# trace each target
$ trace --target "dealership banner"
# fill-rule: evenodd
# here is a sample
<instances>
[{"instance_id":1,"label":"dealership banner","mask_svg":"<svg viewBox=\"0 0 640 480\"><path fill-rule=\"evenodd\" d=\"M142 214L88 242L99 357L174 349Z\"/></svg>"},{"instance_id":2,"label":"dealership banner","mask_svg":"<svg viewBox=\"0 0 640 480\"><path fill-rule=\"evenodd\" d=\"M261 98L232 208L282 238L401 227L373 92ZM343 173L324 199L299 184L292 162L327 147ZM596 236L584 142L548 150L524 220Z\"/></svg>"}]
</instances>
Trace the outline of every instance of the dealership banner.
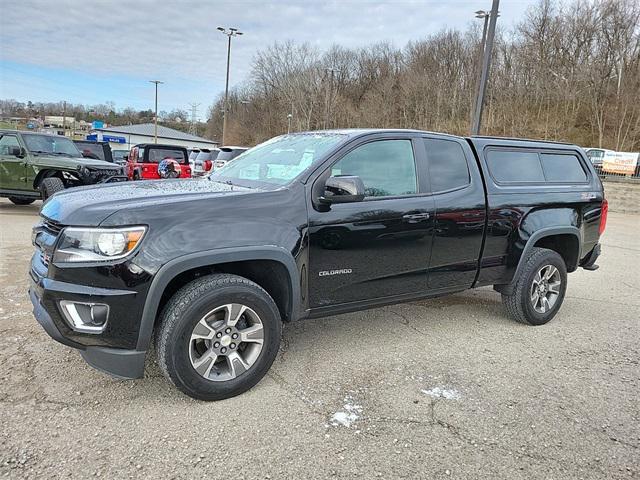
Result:
<instances>
[{"instance_id":1,"label":"dealership banner","mask_svg":"<svg viewBox=\"0 0 640 480\"><path fill-rule=\"evenodd\" d=\"M602 170L608 173L628 174L632 175L634 173L640 157L640 153L636 152L606 152L603 159Z\"/></svg>"}]
</instances>

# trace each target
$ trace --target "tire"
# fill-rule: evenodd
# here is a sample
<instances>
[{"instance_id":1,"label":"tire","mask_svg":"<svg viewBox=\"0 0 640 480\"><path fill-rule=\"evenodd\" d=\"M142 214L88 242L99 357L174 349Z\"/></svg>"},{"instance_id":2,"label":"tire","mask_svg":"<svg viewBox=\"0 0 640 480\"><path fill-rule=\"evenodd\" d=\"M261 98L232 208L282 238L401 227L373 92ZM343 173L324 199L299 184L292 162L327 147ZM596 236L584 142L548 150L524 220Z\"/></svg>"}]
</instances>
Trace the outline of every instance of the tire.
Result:
<instances>
[{"instance_id":1,"label":"tire","mask_svg":"<svg viewBox=\"0 0 640 480\"><path fill-rule=\"evenodd\" d=\"M536 326L548 323L558 312L563 302L567 286L567 275L565 262L557 252L547 249L534 247L528 257L516 281L512 294L502 294L502 301L510 317L522 323ZM543 282L542 291L540 287L539 279L543 280L548 273L551 277ZM547 302L543 302L543 296L547 297ZM542 277L536 277L540 271ZM561 282L556 285L557 281Z\"/></svg>"},{"instance_id":2,"label":"tire","mask_svg":"<svg viewBox=\"0 0 640 480\"><path fill-rule=\"evenodd\" d=\"M47 177L42 180L39 186L43 202L45 201L51 196L57 192L64 190L65 188L64 184L60 178L56 177Z\"/></svg>"},{"instance_id":3,"label":"tire","mask_svg":"<svg viewBox=\"0 0 640 480\"><path fill-rule=\"evenodd\" d=\"M37 199L26 197L11 196L7 198L16 205L30 205Z\"/></svg>"},{"instance_id":4,"label":"tire","mask_svg":"<svg viewBox=\"0 0 640 480\"><path fill-rule=\"evenodd\" d=\"M257 384L270 368L278 352L282 329L281 315L274 301L264 289L246 278L228 274L213 274L190 282L173 295L161 313L160 323L155 334L155 347L159 366L168 380L184 393L196 399L210 401L226 399L243 393ZM252 340L247 332L258 329L256 319L261 325L262 343L258 343L257 335ZM226 319L239 319L234 326Z\"/></svg>"}]
</instances>

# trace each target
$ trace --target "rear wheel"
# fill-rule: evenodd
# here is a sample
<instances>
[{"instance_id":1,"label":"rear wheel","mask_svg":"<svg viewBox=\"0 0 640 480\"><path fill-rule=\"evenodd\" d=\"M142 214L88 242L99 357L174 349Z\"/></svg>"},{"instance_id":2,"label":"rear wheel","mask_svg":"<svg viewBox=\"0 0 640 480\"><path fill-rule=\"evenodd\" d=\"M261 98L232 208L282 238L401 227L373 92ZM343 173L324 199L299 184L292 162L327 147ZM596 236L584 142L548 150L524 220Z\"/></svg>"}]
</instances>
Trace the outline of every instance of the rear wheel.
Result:
<instances>
[{"instance_id":1,"label":"rear wheel","mask_svg":"<svg viewBox=\"0 0 640 480\"><path fill-rule=\"evenodd\" d=\"M502 294L502 300L510 316L519 322L531 325L540 325L548 323L557 313L561 306L565 296L567 284L567 277L566 266L562 257L555 251L542 248L533 248L521 271L511 294Z\"/></svg>"},{"instance_id":2,"label":"rear wheel","mask_svg":"<svg viewBox=\"0 0 640 480\"><path fill-rule=\"evenodd\" d=\"M11 196L7 198L16 205L27 205L31 204L36 200L33 198L25 197Z\"/></svg>"},{"instance_id":3,"label":"rear wheel","mask_svg":"<svg viewBox=\"0 0 640 480\"><path fill-rule=\"evenodd\" d=\"M51 196L57 192L65 189L64 184L60 178L56 177L49 177L42 180L39 186L43 202L45 201Z\"/></svg>"},{"instance_id":4,"label":"rear wheel","mask_svg":"<svg viewBox=\"0 0 640 480\"><path fill-rule=\"evenodd\" d=\"M163 311L155 340L158 362L165 376L181 391L194 398L204 400L220 400L238 395L253 387L268 371L278 352L282 327L280 313L272 298L258 285L245 278L227 274L215 274L195 280L182 288L173 296Z\"/></svg>"}]
</instances>

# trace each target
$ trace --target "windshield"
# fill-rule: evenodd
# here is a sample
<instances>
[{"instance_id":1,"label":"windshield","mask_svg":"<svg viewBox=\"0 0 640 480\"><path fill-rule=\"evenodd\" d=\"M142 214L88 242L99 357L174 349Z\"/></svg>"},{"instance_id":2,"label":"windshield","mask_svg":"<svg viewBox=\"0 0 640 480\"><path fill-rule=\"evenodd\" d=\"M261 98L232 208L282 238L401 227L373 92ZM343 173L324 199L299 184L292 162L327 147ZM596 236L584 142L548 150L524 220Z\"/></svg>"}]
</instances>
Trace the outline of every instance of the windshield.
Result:
<instances>
[{"instance_id":1,"label":"windshield","mask_svg":"<svg viewBox=\"0 0 640 480\"><path fill-rule=\"evenodd\" d=\"M65 137L52 135L45 135L30 134L22 136L29 150L34 153L62 154L77 157L81 157L81 153L73 142Z\"/></svg>"},{"instance_id":2,"label":"windshield","mask_svg":"<svg viewBox=\"0 0 640 480\"><path fill-rule=\"evenodd\" d=\"M310 133L306 134L294 134L277 137L248 150L224 166L216 170L209 176L209 180L235 183L234 180L248 180L277 185L283 185L288 183L307 169L315 162L322 158L324 154L337 145L346 137L342 134L330 133Z\"/></svg>"},{"instance_id":3,"label":"windshield","mask_svg":"<svg viewBox=\"0 0 640 480\"><path fill-rule=\"evenodd\" d=\"M124 159L124 157L128 155L129 151L127 150L113 150L112 152L114 159L120 160Z\"/></svg>"}]
</instances>

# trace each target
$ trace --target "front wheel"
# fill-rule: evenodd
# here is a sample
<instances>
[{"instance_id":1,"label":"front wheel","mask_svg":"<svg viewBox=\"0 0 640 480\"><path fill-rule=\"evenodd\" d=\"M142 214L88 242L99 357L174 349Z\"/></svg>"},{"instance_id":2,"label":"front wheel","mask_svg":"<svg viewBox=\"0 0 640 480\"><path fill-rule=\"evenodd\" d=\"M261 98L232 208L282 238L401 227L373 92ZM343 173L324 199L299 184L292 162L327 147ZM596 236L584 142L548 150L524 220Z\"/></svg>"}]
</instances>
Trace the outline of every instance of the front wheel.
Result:
<instances>
[{"instance_id":1,"label":"front wheel","mask_svg":"<svg viewBox=\"0 0 640 480\"><path fill-rule=\"evenodd\" d=\"M556 315L562 304L565 296L567 285L567 275L565 261L556 251L537 247L532 249L521 271L511 294L502 294L502 301L509 315L517 321L531 325L542 325L547 323Z\"/></svg>"},{"instance_id":2,"label":"front wheel","mask_svg":"<svg viewBox=\"0 0 640 480\"><path fill-rule=\"evenodd\" d=\"M160 323L155 339L158 362L165 376L181 391L194 398L202 400L221 400L241 394L256 385L268 371L278 352L282 328L280 312L268 293L255 283L240 276L225 274L214 274L193 281L176 292L162 312Z\"/></svg>"},{"instance_id":3,"label":"front wheel","mask_svg":"<svg viewBox=\"0 0 640 480\"><path fill-rule=\"evenodd\" d=\"M11 196L7 198L16 205L28 205L32 204L35 200L34 198L24 197Z\"/></svg>"},{"instance_id":4,"label":"front wheel","mask_svg":"<svg viewBox=\"0 0 640 480\"><path fill-rule=\"evenodd\" d=\"M40 192L41 192L42 200L45 201L51 196L57 192L64 190L65 186L63 182L60 178L56 177L49 177L43 179L39 186Z\"/></svg>"}]
</instances>

